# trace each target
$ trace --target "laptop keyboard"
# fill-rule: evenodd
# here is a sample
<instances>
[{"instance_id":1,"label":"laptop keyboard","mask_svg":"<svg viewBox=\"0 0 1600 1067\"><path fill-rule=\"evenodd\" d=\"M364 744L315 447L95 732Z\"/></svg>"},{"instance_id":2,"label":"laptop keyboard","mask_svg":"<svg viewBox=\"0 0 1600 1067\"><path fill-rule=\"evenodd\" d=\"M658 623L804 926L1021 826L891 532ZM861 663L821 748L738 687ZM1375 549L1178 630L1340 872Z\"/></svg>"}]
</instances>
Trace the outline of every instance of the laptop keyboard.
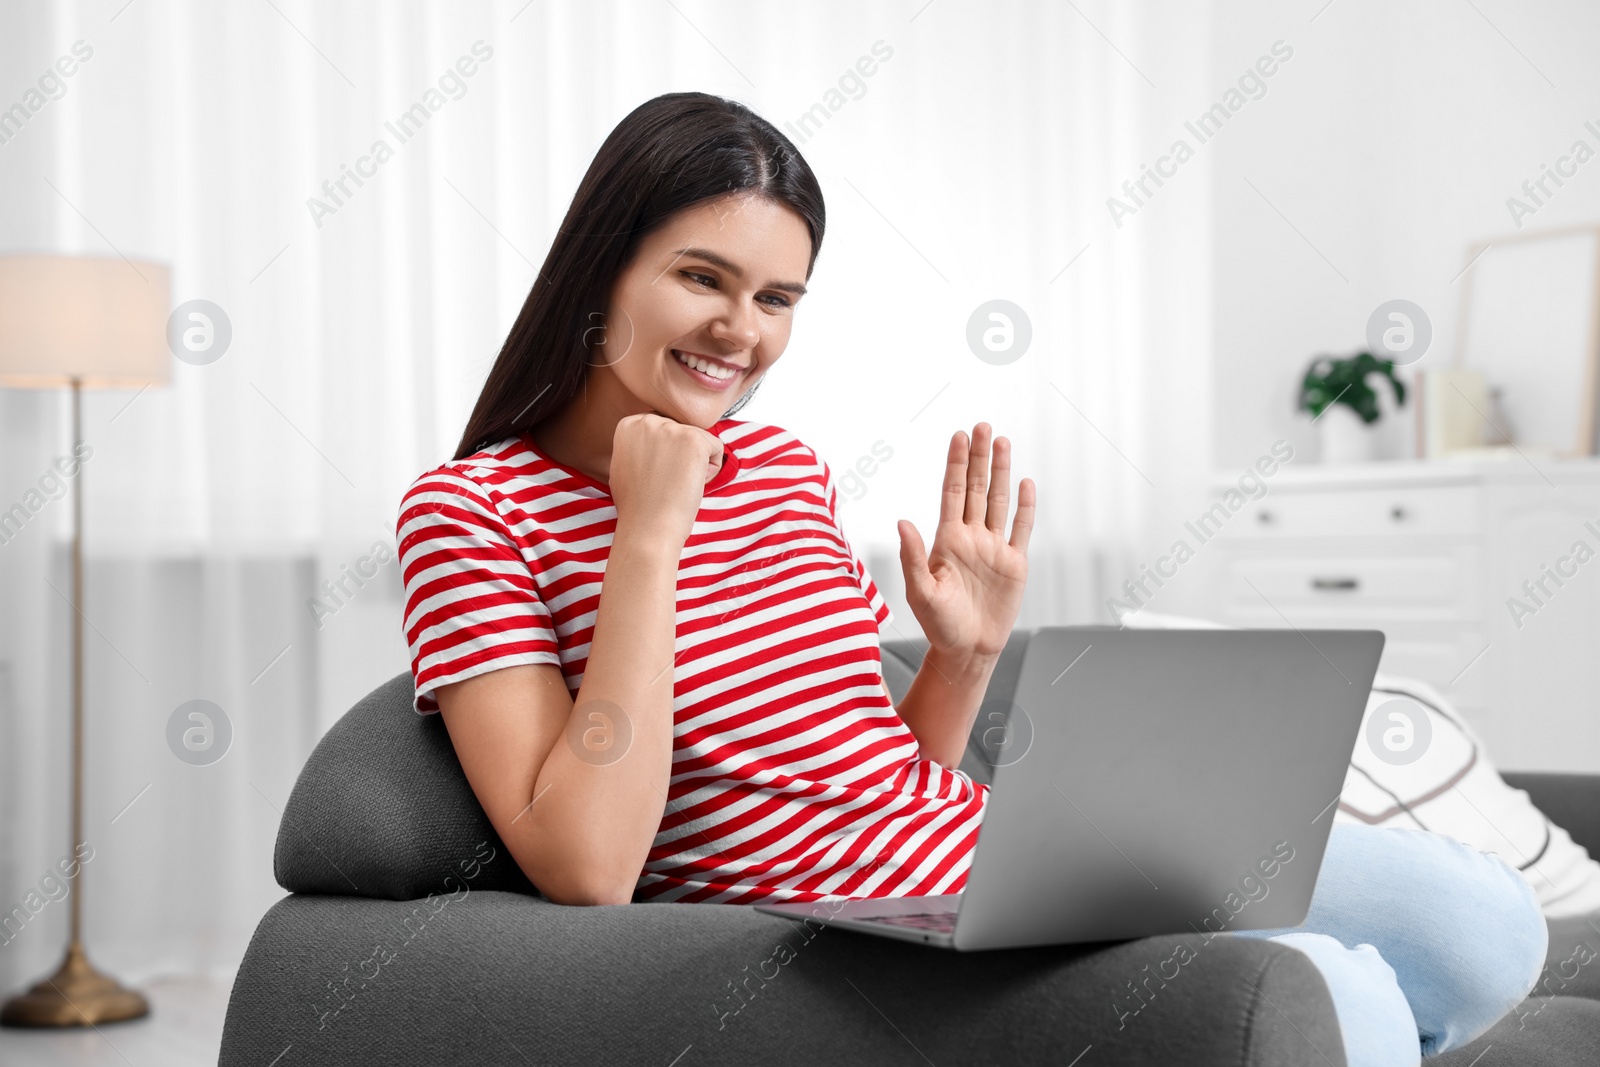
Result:
<instances>
[{"instance_id":1,"label":"laptop keyboard","mask_svg":"<svg viewBox=\"0 0 1600 1067\"><path fill-rule=\"evenodd\" d=\"M954 932L956 913L948 911L864 917L856 921L868 922L907 927L949 934Z\"/></svg>"}]
</instances>

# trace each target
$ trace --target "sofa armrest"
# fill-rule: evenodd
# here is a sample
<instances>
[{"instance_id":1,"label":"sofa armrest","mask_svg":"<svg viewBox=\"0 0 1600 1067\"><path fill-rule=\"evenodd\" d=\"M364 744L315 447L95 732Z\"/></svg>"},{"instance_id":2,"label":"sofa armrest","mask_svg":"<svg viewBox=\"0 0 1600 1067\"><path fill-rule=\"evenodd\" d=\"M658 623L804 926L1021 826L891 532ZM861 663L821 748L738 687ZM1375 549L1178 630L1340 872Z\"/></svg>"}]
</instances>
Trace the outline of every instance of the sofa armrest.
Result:
<instances>
[{"instance_id":1,"label":"sofa armrest","mask_svg":"<svg viewBox=\"0 0 1600 1067\"><path fill-rule=\"evenodd\" d=\"M1534 804L1556 825L1562 828L1593 857L1600 859L1600 775L1573 773L1541 772L1502 772L1501 776L1510 787L1526 791Z\"/></svg>"},{"instance_id":2,"label":"sofa armrest","mask_svg":"<svg viewBox=\"0 0 1600 1067\"><path fill-rule=\"evenodd\" d=\"M1067 1064L1093 1046L1083 1063L1102 1067L1178 1062L1193 1067L1341 1067L1346 1063L1328 988L1307 956L1271 941L1189 933L1115 943L961 953L782 919L738 905L666 904L566 907L516 893L482 890L446 904L347 897L290 894L268 910L256 930L232 988L219 1067L262 1067L291 1047L294 1064L582 1063L807 1064L821 1063Z\"/></svg>"}]
</instances>

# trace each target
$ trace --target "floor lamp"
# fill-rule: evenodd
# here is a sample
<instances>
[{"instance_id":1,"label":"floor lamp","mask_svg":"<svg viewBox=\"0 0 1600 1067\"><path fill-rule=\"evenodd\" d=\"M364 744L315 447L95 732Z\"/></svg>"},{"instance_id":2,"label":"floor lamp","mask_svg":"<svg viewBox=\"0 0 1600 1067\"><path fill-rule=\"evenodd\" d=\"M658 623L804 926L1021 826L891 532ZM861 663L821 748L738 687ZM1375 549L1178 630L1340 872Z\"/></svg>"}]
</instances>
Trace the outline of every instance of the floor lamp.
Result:
<instances>
[{"instance_id":1,"label":"floor lamp","mask_svg":"<svg viewBox=\"0 0 1600 1067\"><path fill-rule=\"evenodd\" d=\"M115 257L44 255L0 255L0 387L71 388L73 450L81 440L81 390L87 387L124 388L163 383L171 376L167 328L171 277L167 266ZM85 868L80 867L70 894L70 931L64 959L55 973L0 1006L0 1023L19 1026L70 1027L126 1020L148 1014L147 999L97 971L88 960L79 929ZM68 855L82 842L83 730L83 637L82 588L83 470L73 478L72 603L72 728L71 834Z\"/></svg>"}]
</instances>

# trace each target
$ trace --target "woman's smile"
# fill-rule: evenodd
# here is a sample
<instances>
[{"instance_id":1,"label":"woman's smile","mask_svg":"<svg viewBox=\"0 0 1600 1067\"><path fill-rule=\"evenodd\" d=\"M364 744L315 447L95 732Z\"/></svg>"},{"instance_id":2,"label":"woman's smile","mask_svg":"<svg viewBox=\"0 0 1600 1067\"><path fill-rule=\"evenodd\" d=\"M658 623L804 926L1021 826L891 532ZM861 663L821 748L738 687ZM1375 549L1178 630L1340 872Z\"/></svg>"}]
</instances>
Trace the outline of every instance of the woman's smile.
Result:
<instances>
[{"instance_id":1,"label":"woman's smile","mask_svg":"<svg viewBox=\"0 0 1600 1067\"><path fill-rule=\"evenodd\" d=\"M715 358L678 349L671 349L672 361L693 380L704 387L716 391L723 391L732 387L743 375L746 367Z\"/></svg>"}]
</instances>

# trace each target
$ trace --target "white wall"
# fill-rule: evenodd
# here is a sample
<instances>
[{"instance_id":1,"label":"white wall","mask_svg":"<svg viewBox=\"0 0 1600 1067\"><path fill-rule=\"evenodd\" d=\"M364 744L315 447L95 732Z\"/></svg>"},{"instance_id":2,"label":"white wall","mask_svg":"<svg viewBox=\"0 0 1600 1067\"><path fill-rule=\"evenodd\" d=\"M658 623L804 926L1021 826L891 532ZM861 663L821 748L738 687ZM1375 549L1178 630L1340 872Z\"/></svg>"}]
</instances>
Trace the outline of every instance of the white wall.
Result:
<instances>
[{"instance_id":1,"label":"white wall","mask_svg":"<svg viewBox=\"0 0 1600 1067\"><path fill-rule=\"evenodd\" d=\"M1243 466L1280 436L1309 461L1316 455L1315 428L1292 408L1300 376L1314 354L1351 354L1365 347L1365 324L1374 307L1401 297L1422 305L1435 327L1432 348L1410 371L1453 361L1467 245L1518 231L1505 201L1582 139L1600 153L1600 139L1583 127L1587 119L1600 126L1600 78L1592 54L1600 35L1600 6L1575 0L1540 3L1347 0L1309 0L1291 5L1241 0L1217 6L1211 48L1218 93L1277 38L1288 42L1295 54L1270 81L1268 94L1240 109L1206 148L1215 150L1215 460L1225 470ZM1600 222L1599 157L1584 165L1523 226L1523 231ZM1410 403L1384 442L1391 458L1413 455Z\"/></svg>"}]
</instances>

